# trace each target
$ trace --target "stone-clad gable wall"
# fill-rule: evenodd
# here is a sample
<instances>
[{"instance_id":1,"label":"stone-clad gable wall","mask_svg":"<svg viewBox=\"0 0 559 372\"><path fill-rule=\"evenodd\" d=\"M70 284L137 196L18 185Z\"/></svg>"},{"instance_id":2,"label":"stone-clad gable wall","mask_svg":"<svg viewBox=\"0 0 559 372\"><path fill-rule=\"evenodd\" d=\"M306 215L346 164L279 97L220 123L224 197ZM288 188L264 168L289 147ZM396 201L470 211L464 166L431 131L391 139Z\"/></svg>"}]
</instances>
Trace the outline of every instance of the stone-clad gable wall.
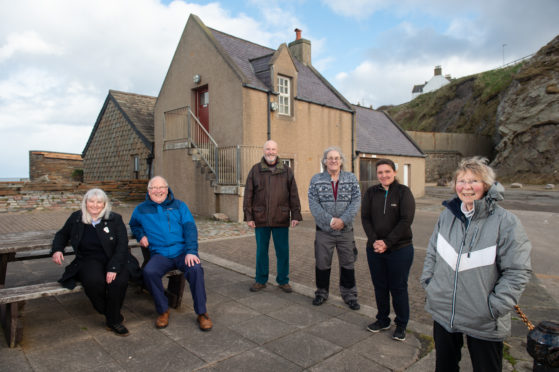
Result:
<instances>
[{"instance_id":1,"label":"stone-clad gable wall","mask_svg":"<svg viewBox=\"0 0 559 372\"><path fill-rule=\"evenodd\" d=\"M141 140L112 101L110 101L99 123L99 125L84 157L84 182L97 181L141 179L149 179L149 170L147 161L149 154L149 150ZM134 156L139 156L139 171L137 175L134 171Z\"/></svg>"},{"instance_id":2,"label":"stone-clad gable wall","mask_svg":"<svg viewBox=\"0 0 559 372\"><path fill-rule=\"evenodd\" d=\"M147 180L132 181L100 182L80 183L76 182L60 183L50 182L46 183L22 182L0 182L0 213L40 210L49 210L65 208L72 209L79 209L84 194L91 188L100 188L106 192L112 204L116 206L127 204L134 205L145 199L147 188Z\"/></svg>"},{"instance_id":3,"label":"stone-clad gable wall","mask_svg":"<svg viewBox=\"0 0 559 372\"><path fill-rule=\"evenodd\" d=\"M42 177L44 177L51 181L72 181L72 175L75 170L83 168L83 161L79 154L71 154L55 153L39 151L29 151L29 176L31 181L35 181Z\"/></svg>"}]
</instances>

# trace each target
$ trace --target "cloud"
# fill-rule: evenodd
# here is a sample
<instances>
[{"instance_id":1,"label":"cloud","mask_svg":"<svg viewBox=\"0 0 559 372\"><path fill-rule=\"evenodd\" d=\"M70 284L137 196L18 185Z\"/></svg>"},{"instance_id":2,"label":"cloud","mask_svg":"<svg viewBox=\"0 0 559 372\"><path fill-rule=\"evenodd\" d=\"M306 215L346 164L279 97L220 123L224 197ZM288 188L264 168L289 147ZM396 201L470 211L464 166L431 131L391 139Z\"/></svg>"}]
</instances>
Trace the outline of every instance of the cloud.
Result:
<instances>
[{"instance_id":1,"label":"cloud","mask_svg":"<svg viewBox=\"0 0 559 372\"><path fill-rule=\"evenodd\" d=\"M53 54L58 55L62 54L62 49L45 41L34 31L29 30L21 33L11 33L7 35L5 44L0 49L0 63L18 53L27 54Z\"/></svg>"},{"instance_id":2,"label":"cloud","mask_svg":"<svg viewBox=\"0 0 559 372\"><path fill-rule=\"evenodd\" d=\"M377 11L389 6L392 2L389 3L384 0L353 0L349 3L344 1L334 0L322 0L322 2L329 7L337 14L358 19L363 19L368 17Z\"/></svg>"},{"instance_id":3,"label":"cloud","mask_svg":"<svg viewBox=\"0 0 559 372\"><path fill-rule=\"evenodd\" d=\"M266 30L259 22L245 15L233 16L218 3L200 5L174 1L166 6L155 0L98 0L94 2L82 0L68 0L46 1L20 0L0 7L0 127L2 145L0 149L0 177L23 176L28 172L28 150L39 150L81 153L105 99L110 89L157 96L159 90L189 15L195 13L210 27L266 45L276 36Z\"/></svg>"}]
</instances>

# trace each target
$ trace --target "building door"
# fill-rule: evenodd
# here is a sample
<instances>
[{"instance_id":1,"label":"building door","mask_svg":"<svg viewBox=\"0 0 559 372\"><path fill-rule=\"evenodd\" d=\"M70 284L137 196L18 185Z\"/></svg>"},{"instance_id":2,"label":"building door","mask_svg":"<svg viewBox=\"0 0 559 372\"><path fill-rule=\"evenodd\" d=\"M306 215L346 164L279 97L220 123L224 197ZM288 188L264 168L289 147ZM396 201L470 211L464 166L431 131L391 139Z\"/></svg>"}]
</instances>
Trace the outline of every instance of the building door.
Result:
<instances>
[{"instance_id":1,"label":"building door","mask_svg":"<svg viewBox=\"0 0 559 372\"><path fill-rule=\"evenodd\" d=\"M210 129L209 128L209 96L208 85L197 90L196 99L196 115L200 121L200 122L209 134Z\"/></svg>"},{"instance_id":2,"label":"building door","mask_svg":"<svg viewBox=\"0 0 559 372\"><path fill-rule=\"evenodd\" d=\"M410 187L410 177L411 165L409 164L404 164L403 171L403 184L406 186Z\"/></svg>"}]
</instances>

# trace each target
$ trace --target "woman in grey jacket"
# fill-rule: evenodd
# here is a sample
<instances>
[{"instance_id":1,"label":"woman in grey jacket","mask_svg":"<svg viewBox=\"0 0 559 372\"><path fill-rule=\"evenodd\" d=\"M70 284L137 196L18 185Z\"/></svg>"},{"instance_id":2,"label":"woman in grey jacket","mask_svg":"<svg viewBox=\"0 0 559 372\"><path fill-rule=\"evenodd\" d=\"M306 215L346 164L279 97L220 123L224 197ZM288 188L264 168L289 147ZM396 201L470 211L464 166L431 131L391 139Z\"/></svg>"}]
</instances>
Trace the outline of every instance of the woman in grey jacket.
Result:
<instances>
[{"instance_id":1,"label":"woman in grey jacket","mask_svg":"<svg viewBox=\"0 0 559 372\"><path fill-rule=\"evenodd\" d=\"M434 319L434 336L436 352L436 371L457 371L465 333L474 371L502 371L503 341L510 332L510 312L517 303L531 275L530 253L531 245L521 224L516 216L496 204L502 199L503 187L494 181L494 172L486 163L486 159L476 157L462 160L455 173L453 183L457 197L442 204L447 208L441 213L430 240L425 260L421 281L427 296L426 309Z\"/></svg>"}]
</instances>

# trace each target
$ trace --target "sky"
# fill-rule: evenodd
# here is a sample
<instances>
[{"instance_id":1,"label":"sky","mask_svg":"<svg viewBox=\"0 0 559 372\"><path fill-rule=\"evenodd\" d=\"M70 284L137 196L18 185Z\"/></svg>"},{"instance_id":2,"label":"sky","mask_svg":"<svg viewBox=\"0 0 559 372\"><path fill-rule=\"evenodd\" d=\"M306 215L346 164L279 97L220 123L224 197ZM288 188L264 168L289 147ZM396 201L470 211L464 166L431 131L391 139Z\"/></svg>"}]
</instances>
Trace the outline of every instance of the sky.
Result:
<instances>
[{"instance_id":1,"label":"sky","mask_svg":"<svg viewBox=\"0 0 559 372\"><path fill-rule=\"evenodd\" d=\"M423 83L433 77L434 66L441 65L443 73L456 78L496 68L536 52L559 34L559 0L397 0L281 0L194 1L190 0L0 0L0 178L29 177L29 150L50 151L81 154L110 89L146 95L157 96L189 14L196 14L207 26L249 41L275 49L295 39L294 28L302 29L302 37L311 41L313 66L340 92L351 102L376 108L382 105L403 103L410 100L413 85Z\"/></svg>"}]
</instances>

